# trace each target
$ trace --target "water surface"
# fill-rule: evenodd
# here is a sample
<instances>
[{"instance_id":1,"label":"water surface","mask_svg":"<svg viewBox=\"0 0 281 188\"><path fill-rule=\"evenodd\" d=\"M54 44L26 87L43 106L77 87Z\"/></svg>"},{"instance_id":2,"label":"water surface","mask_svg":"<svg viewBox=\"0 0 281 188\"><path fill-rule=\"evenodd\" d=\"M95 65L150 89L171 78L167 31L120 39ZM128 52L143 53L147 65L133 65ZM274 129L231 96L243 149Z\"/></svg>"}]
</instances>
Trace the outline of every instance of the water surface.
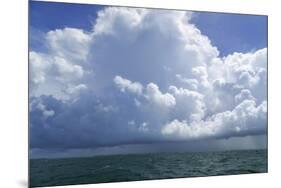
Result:
<instances>
[{"instance_id":1,"label":"water surface","mask_svg":"<svg viewBox=\"0 0 281 188\"><path fill-rule=\"evenodd\" d=\"M267 172L267 150L244 150L242 151L231 151L209 152L185 153L162 153L140 154L117 155L105 156L99 156L84 158L45 159L30 159L30 187L82 184L130 181L158 179L192 177L222 175L240 174L257 173L263 173Z\"/></svg>"}]
</instances>

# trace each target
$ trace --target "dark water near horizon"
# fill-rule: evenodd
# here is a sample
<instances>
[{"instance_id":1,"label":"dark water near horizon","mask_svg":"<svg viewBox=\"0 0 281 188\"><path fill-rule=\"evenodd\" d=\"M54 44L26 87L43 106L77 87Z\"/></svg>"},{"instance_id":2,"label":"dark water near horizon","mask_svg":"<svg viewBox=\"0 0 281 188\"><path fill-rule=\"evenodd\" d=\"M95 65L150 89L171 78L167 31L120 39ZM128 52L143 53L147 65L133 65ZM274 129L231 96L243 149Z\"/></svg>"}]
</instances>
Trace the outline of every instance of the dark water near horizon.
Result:
<instances>
[{"instance_id":1,"label":"dark water near horizon","mask_svg":"<svg viewBox=\"0 0 281 188\"><path fill-rule=\"evenodd\" d=\"M205 176L241 174L256 173L263 173L267 172L267 150L246 150L242 151L231 151L209 152L185 153L160 153L138 154L99 156L84 158L45 159L30 159L30 187L49 186L85 184L130 181L145 180L174 178L192 177Z\"/></svg>"}]
</instances>

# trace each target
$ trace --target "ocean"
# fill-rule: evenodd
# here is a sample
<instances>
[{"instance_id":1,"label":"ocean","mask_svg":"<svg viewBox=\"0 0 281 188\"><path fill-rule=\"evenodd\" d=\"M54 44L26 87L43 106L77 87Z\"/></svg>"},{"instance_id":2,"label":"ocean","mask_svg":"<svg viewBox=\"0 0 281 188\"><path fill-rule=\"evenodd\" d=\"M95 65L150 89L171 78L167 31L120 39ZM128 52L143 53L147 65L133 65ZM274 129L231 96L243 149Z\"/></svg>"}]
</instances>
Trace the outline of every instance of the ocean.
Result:
<instances>
[{"instance_id":1,"label":"ocean","mask_svg":"<svg viewBox=\"0 0 281 188\"><path fill-rule=\"evenodd\" d=\"M252 173L267 173L267 150L242 150L240 151L201 152L191 153L161 153L139 154L115 155L89 157L85 158L43 159L30 159L30 187L51 186L85 184L113 182L133 181L158 179L191 177L223 175L245 174Z\"/></svg>"}]
</instances>

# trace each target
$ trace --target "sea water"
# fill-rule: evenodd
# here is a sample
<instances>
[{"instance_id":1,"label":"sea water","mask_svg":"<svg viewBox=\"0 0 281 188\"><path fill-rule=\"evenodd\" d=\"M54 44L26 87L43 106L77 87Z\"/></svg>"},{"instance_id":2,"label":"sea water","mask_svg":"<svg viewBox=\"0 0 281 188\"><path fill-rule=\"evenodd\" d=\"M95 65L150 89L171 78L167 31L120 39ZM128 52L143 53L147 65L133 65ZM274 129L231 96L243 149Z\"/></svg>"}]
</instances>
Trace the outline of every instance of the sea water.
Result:
<instances>
[{"instance_id":1,"label":"sea water","mask_svg":"<svg viewBox=\"0 0 281 188\"><path fill-rule=\"evenodd\" d=\"M241 151L228 151L212 152L180 153L159 153L139 154L117 155L99 156L83 158L46 159L30 159L30 187L45 186L51 186L98 183L115 182L174 178L195 177L203 176L226 175L256 173L263 173L267 172L267 150L245 150Z\"/></svg>"}]
</instances>

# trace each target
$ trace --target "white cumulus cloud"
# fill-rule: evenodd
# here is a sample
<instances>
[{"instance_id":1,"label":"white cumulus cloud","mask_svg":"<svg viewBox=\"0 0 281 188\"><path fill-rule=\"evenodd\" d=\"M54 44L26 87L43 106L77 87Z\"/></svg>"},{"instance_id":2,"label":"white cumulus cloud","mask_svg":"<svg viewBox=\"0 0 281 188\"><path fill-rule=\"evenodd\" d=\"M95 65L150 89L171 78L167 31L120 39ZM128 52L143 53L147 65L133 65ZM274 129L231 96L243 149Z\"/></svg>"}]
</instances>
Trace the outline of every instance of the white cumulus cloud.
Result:
<instances>
[{"instance_id":1,"label":"white cumulus cloud","mask_svg":"<svg viewBox=\"0 0 281 188\"><path fill-rule=\"evenodd\" d=\"M46 49L39 52L32 48L29 54L30 74L31 107L41 102L45 107L31 108L31 147L92 147L110 145L146 143L165 141L176 141L206 139L217 139L248 136L267 133L267 48L245 53L233 53L221 58L218 48L212 44L210 39L206 36L192 23L192 12L182 11L108 7L98 12L92 31L88 32L81 29L71 28L58 29L49 31L43 35L42 41L46 43ZM75 137L77 142L71 141Z\"/></svg>"},{"instance_id":2,"label":"white cumulus cloud","mask_svg":"<svg viewBox=\"0 0 281 188\"><path fill-rule=\"evenodd\" d=\"M114 79L115 84L119 87L122 92L126 92L124 91L127 90L130 92L135 93L140 95L141 93L142 95L142 90L143 88L141 84L137 82L132 82L129 80L125 79L120 76L116 76Z\"/></svg>"},{"instance_id":3,"label":"white cumulus cloud","mask_svg":"<svg viewBox=\"0 0 281 188\"><path fill-rule=\"evenodd\" d=\"M255 102L250 100L245 100L237 106L231 111L227 111L213 115L209 117L205 120L195 121L188 123L184 120L185 121L180 121L176 119L166 124L162 129L162 134L172 139L177 138L181 140L191 139L210 138L230 137L235 136L241 136L250 134L254 134L253 135L262 133L266 129L267 115L267 102L264 102L257 107Z\"/></svg>"}]
</instances>

